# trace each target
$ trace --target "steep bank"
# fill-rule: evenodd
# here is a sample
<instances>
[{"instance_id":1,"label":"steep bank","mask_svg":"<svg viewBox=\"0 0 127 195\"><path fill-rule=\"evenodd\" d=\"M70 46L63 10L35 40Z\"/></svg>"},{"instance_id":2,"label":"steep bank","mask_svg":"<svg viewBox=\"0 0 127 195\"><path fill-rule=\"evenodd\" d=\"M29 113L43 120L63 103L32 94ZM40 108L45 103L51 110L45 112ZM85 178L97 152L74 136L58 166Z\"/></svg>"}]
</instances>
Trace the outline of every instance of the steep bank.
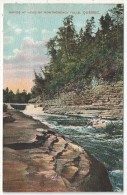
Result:
<instances>
[{"instance_id":1,"label":"steep bank","mask_svg":"<svg viewBox=\"0 0 127 195\"><path fill-rule=\"evenodd\" d=\"M112 191L112 187L108 178L107 172L103 164L98 161L85 151L85 150L71 142L71 141L61 136L56 132L50 129L45 125L21 113L15 111L11 111L13 115L16 120L12 123L8 123L4 124L4 186L4 191L18 191L23 192L33 191L52 192L83 191Z\"/></svg>"},{"instance_id":2,"label":"steep bank","mask_svg":"<svg viewBox=\"0 0 127 195\"><path fill-rule=\"evenodd\" d=\"M114 83L103 83L99 85L92 88L89 88L84 85L80 86L78 83L76 86L70 85L67 86L60 92L59 97L55 98L56 99L48 100L44 101L38 98L35 102L39 104L42 104L43 107L45 107L45 111L46 113L65 114L74 115L78 114L82 114L86 116L87 117L101 117L107 119L122 119L123 117L123 83L121 80L120 82Z\"/></svg>"}]
</instances>

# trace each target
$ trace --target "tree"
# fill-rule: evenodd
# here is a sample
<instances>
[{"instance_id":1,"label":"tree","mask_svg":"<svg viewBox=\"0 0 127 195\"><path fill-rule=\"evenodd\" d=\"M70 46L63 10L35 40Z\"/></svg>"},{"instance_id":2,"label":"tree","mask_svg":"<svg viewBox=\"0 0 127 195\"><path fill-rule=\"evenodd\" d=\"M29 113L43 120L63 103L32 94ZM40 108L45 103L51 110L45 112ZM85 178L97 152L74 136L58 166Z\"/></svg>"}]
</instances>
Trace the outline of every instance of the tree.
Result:
<instances>
[{"instance_id":1,"label":"tree","mask_svg":"<svg viewBox=\"0 0 127 195\"><path fill-rule=\"evenodd\" d=\"M36 92L37 90L38 94L42 94L43 90L45 86L45 81L44 77L41 73L37 74L34 70L35 79L34 80L36 88Z\"/></svg>"},{"instance_id":2,"label":"tree","mask_svg":"<svg viewBox=\"0 0 127 195\"><path fill-rule=\"evenodd\" d=\"M56 60L57 56L57 52L55 46L56 48L56 38L58 37L54 37L52 40L51 38L47 44L48 52L51 57L51 60L54 61Z\"/></svg>"},{"instance_id":3,"label":"tree","mask_svg":"<svg viewBox=\"0 0 127 195\"><path fill-rule=\"evenodd\" d=\"M124 18L123 20L124 16L124 8L123 4L117 4L116 7L115 7L111 10L110 11L113 24L114 36L116 39L117 40L115 40L117 44L116 43L116 47L119 47L119 42L121 46L122 44L123 46L123 32Z\"/></svg>"},{"instance_id":4,"label":"tree","mask_svg":"<svg viewBox=\"0 0 127 195\"><path fill-rule=\"evenodd\" d=\"M87 18L86 22L84 35L85 41L86 39L91 40L92 39L95 33L94 32L95 24L94 17L90 17L92 18L89 20Z\"/></svg>"},{"instance_id":5,"label":"tree","mask_svg":"<svg viewBox=\"0 0 127 195\"><path fill-rule=\"evenodd\" d=\"M63 27L60 27L58 32L57 33L57 40L58 46L61 50L63 55L63 58L65 58L65 62L72 59L74 54L75 54L77 48L76 45L76 36L77 36L74 24L73 23L73 16L70 15L64 19L63 23Z\"/></svg>"},{"instance_id":6,"label":"tree","mask_svg":"<svg viewBox=\"0 0 127 195\"><path fill-rule=\"evenodd\" d=\"M47 44L48 54L50 56L50 60L49 64L45 68L40 71L40 74L35 73L35 85L32 90L33 90L33 94L43 95L47 98L54 97L57 93L58 95L60 90L70 83L77 83L82 81L88 84L92 83L93 79L98 80L102 80L111 82L115 80L117 81L122 79L123 71L123 5L119 4L121 5L116 5L113 9L108 11L105 15L101 16L99 20L100 24L97 31L95 31L95 22L94 17L86 21L85 27L80 29L79 34L76 30L73 21L73 16L67 16L63 21L63 26L59 27L55 37L49 40Z\"/></svg>"},{"instance_id":7,"label":"tree","mask_svg":"<svg viewBox=\"0 0 127 195\"><path fill-rule=\"evenodd\" d=\"M26 90L23 90L23 92L20 92L18 88L15 95L14 93L11 89L10 91L9 88L7 88L3 90L3 102L8 103L27 103L31 97L31 95L29 92L28 95Z\"/></svg>"},{"instance_id":8,"label":"tree","mask_svg":"<svg viewBox=\"0 0 127 195\"><path fill-rule=\"evenodd\" d=\"M105 36L108 32L109 34L109 31L112 29L113 23L109 14L108 12L105 16L106 17L102 16L101 15L100 21L102 32Z\"/></svg>"}]
</instances>

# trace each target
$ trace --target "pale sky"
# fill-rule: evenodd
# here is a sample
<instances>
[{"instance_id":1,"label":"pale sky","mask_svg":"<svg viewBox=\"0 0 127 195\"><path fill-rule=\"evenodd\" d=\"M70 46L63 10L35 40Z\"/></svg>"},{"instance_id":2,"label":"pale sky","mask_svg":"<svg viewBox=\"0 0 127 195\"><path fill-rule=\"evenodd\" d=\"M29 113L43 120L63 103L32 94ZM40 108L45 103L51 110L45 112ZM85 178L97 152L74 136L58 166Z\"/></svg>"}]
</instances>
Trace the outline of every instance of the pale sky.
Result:
<instances>
[{"instance_id":1,"label":"pale sky","mask_svg":"<svg viewBox=\"0 0 127 195\"><path fill-rule=\"evenodd\" d=\"M4 88L8 87L15 92L18 88L21 92L24 88L25 90L30 91L33 84L32 80L34 79L34 70L38 70L49 62L49 57L47 54L46 44L49 39L54 37L56 33L58 28L63 25L62 23L63 19L69 15L73 15L74 17L73 21L77 31L79 31L81 27L85 27L85 21L94 15L96 28L98 28L99 23L98 21L101 16L106 14L108 10L116 6L112 4L93 4L95 5L89 4L51 4L5 4L4 7L4 68L3 66L4 72ZM90 14L89 11L96 11L98 14Z\"/></svg>"}]
</instances>

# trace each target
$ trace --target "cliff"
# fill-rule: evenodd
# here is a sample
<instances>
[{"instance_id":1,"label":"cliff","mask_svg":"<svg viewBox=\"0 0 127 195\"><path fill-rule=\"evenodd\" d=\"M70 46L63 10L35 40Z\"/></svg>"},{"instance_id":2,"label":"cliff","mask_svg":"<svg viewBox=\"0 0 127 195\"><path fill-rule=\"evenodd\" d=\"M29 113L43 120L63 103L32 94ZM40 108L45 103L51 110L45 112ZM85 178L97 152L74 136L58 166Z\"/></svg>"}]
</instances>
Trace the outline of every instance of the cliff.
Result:
<instances>
[{"instance_id":1,"label":"cliff","mask_svg":"<svg viewBox=\"0 0 127 195\"><path fill-rule=\"evenodd\" d=\"M103 83L99 85L92 88L88 88L88 87L82 85L82 86L78 85L74 87L73 85L69 85L64 88L59 94L59 98L55 98L51 100L49 100L43 101L39 100L39 104L42 104L43 107L45 107L45 112L49 113L62 114L72 114L70 115L82 114L87 117L101 117L105 119L122 119L123 117L123 83L121 80L120 82L114 83Z\"/></svg>"},{"instance_id":2,"label":"cliff","mask_svg":"<svg viewBox=\"0 0 127 195\"><path fill-rule=\"evenodd\" d=\"M4 192L77 192L85 192L90 191L94 192L101 191L112 191L112 187L106 170L103 164L93 157L87 152L82 148L73 143L68 139L63 136L61 136L55 131L49 128L45 125L19 112L15 111L11 111L15 120L13 123L4 123L4 145L3 166L4 170L3 175L3 188Z\"/></svg>"}]
</instances>

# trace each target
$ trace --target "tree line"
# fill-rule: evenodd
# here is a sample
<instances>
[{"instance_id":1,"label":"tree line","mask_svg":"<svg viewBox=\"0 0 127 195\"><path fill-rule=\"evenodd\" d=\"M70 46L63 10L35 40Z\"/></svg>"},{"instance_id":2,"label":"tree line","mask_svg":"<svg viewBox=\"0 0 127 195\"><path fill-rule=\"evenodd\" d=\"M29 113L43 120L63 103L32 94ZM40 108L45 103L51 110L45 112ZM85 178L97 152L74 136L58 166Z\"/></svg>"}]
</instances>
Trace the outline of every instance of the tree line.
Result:
<instances>
[{"instance_id":1,"label":"tree line","mask_svg":"<svg viewBox=\"0 0 127 195\"><path fill-rule=\"evenodd\" d=\"M9 90L8 86L7 88L3 90L3 102L6 103L28 103L28 101L29 101L31 97L31 93L27 93L26 90L24 90L21 92L20 93L19 88L15 94L12 90Z\"/></svg>"},{"instance_id":2,"label":"tree line","mask_svg":"<svg viewBox=\"0 0 127 195\"><path fill-rule=\"evenodd\" d=\"M73 16L69 15L63 21L63 26L59 27L55 37L50 39L47 44L48 55L50 56L50 61L48 65L44 68L40 70L40 74L35 72L34 87L32 88L32 92L33 96L42 95L45 99L45 95L51 98L62 88L70 82L75 83L80 80L87 85L91 84L93 80L100 81L112 82L116 81L123 80L123 27L124 23L123 16L124 8L122 4L117 4L113 9L109 10L105 15L100 17L99 22L100 26L99 26L97 31L94 30L96 26L94 17L86 20L86 24L81 28L79 32L76 31L75 26L73 22Z\"/></svg>"}]
</instances>

